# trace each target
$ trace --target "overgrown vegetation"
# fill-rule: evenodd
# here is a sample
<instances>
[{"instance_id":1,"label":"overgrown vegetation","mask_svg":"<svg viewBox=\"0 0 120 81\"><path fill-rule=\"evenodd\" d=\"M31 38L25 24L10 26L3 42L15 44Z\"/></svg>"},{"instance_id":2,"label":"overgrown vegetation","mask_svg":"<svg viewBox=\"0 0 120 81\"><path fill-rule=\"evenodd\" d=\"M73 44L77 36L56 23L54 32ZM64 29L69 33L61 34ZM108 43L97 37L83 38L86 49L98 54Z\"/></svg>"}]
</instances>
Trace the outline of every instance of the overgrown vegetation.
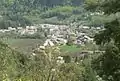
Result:
<instances>
[{"instance_id":1,"label":"overgrown vegetation","mask_svg":"<svg viewBox=\"0 0 120 81\"><path fill-rule=\"evenodd\" d=\"M17 81L32 81L36 80L41 81L54 81L52 80L59 81L63 80L65 81L69 81L71 80L76 81L80 81L78 80L84 81L87 76L85 73L90 69L86 70L85 71L85 66L83 64L69 63L62 64L58 64L57 61L56 57L60 54L58 47L47 48L45 51L41 51L41 53L37 53L37 55L27 55L21 54L8 47L6 44L0 43L0 52L1 50L0 56L0 60L1 64L0 65L1 66L0 73L1 71L0 79L3 81L3 80L10 81L8 80ZM86 67L86 68L90 68L88 67ZM89 73L88 74L89 76Z\"/></svg>"},{"instance_id":2,"label":"overgrown vegetation","mask_svg":"<svg viewBox=\"0 0 120 81\"><path fill-rule=\"evenodd\" d=\"M104 24L105 30L102 31L95 35L95 40L98 45L104 45L106 49L105 48L105 53L104 53L94 60L93 61L93 65L92 65L95 70L96 68L96 72L97 72L99 76L103 78L103 80L108 81L119 81L120 79L120 74L119 70L120 70L119 66L120 62L120 55L119 57L120 51L120 34L119 36L120 29L119 31L120 27L120 19L119 15L120 9L120 1L118 0L109 0L103 1L101 4L100 0L96 0L98 1L98 5L96 6L100 9L99 10L103 11L105 15L111 15L107 17L109 17L109 18L113 17L113 20L109 19L109 22L107 22ZM90 4L88 8L89 8L94 4ZM92 1L94 2L94 0L89 0Z\"/></svg>"}]
</instances>

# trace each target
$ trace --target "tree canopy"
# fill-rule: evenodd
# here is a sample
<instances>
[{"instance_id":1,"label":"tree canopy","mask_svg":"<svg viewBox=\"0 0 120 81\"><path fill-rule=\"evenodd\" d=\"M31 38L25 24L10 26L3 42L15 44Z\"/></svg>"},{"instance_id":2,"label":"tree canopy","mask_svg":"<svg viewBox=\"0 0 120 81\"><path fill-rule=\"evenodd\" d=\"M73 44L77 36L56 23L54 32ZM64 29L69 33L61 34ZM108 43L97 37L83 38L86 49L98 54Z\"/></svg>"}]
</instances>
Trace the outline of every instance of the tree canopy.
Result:
<instances>
[{"instance_id":1,"label":"tree canopy","mask_svg":"<svg viewBox=\"0 0 120 81\"><path fill-rule=\"evenodd\" d=\"M106 50L105 50L106 52L94 60L93 61L93 68L96 69L97 72L104 80L109 81L119 81L120 79L120 71L119 73L120 67L120 55L119 57L120 51L120 19L119 15L120 9L120 1L118 0L106 0L102 2L102 1L100 2L99 3L99 5L96 5L96 4L100 0L87 0L88 1L97 1L97 2L95 2L95 5L99 8L99 12L100 11L104 12L104 15L108 15L109 17L113 16L113 18L110 22L106 22L104 25L105 30L101 31L97 34L95 36L95 40L98 45L102 45L106 46ZM93 8L90 6L94 5L94 4L89 4L88 7L89 8Z\"/></svg>"}]
</instances>

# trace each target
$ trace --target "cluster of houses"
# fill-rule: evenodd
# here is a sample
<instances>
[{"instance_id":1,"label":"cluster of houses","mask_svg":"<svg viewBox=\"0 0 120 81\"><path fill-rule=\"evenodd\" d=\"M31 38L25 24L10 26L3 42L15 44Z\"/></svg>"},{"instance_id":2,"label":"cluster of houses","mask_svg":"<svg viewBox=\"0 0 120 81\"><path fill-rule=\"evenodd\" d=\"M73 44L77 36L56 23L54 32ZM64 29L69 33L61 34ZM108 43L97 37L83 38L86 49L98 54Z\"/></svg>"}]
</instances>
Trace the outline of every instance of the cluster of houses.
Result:
<instances>
[{"instance_id":1,"label":"cluster of houses","mask_svg":"<svg viewBox=\"0 0 120 81\"><path fill-rule=\"evenodd\" d=\"M60 25L44 24L41 24L32 26L20 27L15 28L11 27L8 27L8 29L0 29L0 32L4 33L9 32L15 32L20 35L24 35L27 34L32 35L38 32L38 28L41 28L42 30L42 32L46 32L47 33L46 36L47 38L44 44L42 45L47 46L53 46L57 44L58 45L62 45L60 44L64 45L67 44L68 40L71 40L69 39L68 39L71 34L75 35L74 36L74 39L76 39L72 42L74 42L74 44L82 45L86 43L87 42L93 41L93 38L89 36L89 34L85 31L87 31L91 30L91 27L81 25L78 27L73 27L73 25L67 26L69 25ZM99 30L102 28L98 27L94 29L93 28L92 31L97 29L98 30Z\"/></svg>"},{"instance_id":2,"label":"cluster of houses","mask_svg":"<svg viewBox=\"0 0 120 81\"><path fill-rule=\"evenodd\" d=\"M57 44L58 45L63 45L67 44L67 43L69 39L68 39L71 34L74 35L75 40L74 41L73 40L74 44L78 44L81 45L86 43L87 42L93 41L93 38L92 38L87 35L88 34L82 31L84 30L88 30L91 28L87 26L80 26L81 29L77 30L75 30L68 26L64 25L54 25L44 24L39 25L43 28L41 29L45 29L43 30L47 29L47 32L50 32L47 34L47 38L44 44L42 45L47 46L48 45L49 46L53 46Z\"/></svg>"},{"instance_id":3,"label":"cluster of houses","mask_svg":"<svg viewBox=\"0 0 120 81\"><path fill-rule=\"evenodd\" d=\"M42 50L42 51L46 49L46 47L53 47L57 45L65 45L67 44L69 39L68 39L70 35L73 35L75 39L73 42L75 43L73 44L77 44L81 45L86 43L87 42L93 41L93 38L90 37L85 34L87 33L79 32L75 33L77 32L75 31L71 28L69 26L63 25L54 25L44 24L40 24L42 25L38 25L45 31L47 28L47 32L50 32L47 34L47 38L43 45L38 47L37 50L40 50L38 51ZM58 58L57 63L61 63L60 64L68 61L64 60L67 58L68 59L69 57L72 58L69 56L58 56ZM82 57L82 59L86 57L87 57L88 53L76 53L81 55L78 57ZM79 60L77 57L79 55L72 55L72 57L74 61ZM85 26L83 26L82 29L89 29L89 27ZM34 53L33 53L34 55L36 54Z\"/></svg>"},{"instance_id":4,"label":"cluster of houses","mask_svg":"<svg viewBox=\"0 0 120 81\"><path fill-rule=\"evenodd\" d=\"M78 35L76 39L75 44L79 45L83 45L90 42L93 42L93 38L88 37L90 36L85 35L85 33L80 33L80 35Z\"/></svg>"},{"instance_id":5,"label":"cluster of houses","mask_svg":"<svg viewBox=\"0 0 120 81\"><path fill-rule=\"evenodd\" d=\"M23 27L12 28L14 27L8 27L8 29L0 29L0 33L6 33L13 32L21 34L19 35L30 34L31 35L36 33L37 31L37 27L35 26L27 26L25 28Z\"/></svg>"}]
</instances>

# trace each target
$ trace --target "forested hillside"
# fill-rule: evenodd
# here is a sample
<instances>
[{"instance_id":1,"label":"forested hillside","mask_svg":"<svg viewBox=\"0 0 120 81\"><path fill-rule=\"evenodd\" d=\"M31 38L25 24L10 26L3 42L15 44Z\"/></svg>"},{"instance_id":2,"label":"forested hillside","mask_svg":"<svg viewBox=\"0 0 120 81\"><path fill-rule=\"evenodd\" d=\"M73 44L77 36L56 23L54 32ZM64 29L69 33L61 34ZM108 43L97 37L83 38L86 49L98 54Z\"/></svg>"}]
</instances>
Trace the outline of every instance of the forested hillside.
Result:
<instances>
[{"instance_id":1,"label":"forested hillside","mask_svg":"<svg viewBox=\"0 0 120 81\"><path fill-rule=\"evenodd\" d=\"M38 23L42 22L44 20L41 18L47 18L56 17L56 16L62 19L64 19L70 17L75 13L80 13L80 10L76 8L83 4L83 0L2 0L0 4L0 10L1 8L0 15L1 15L0 22L0 27L2 28L6 28L10 26L15 27L20 26L24 26L33 24L37 22ZM53 21L54 23L54 20Z\"/></svg>"},{"instance_id":2,"label":"forested hillside","mask_svg":"<svg viewBox=\"0 0 120 81\"><path fill-rule=\"evenodd\" d=\"M76 22L78 25L82 24L92 26L99 26L105 22L109 20L109 19L105 18L107 19L103 18L107 16L102 16L99 14L102 14L103 13L99 11L95 11L98 13L95 13L91 11L88 11L84 8L86 8L85 4L86 4L84 0L3 0L2 2L1 0L0 7L1 11L0 12L1 16L0 21L0 28L15 27L21 26L24 27L27 25L39 24L42 23L59 24L68 24ZM99 15L101 16L97 16Z\"/></svg>"}]
</instances>

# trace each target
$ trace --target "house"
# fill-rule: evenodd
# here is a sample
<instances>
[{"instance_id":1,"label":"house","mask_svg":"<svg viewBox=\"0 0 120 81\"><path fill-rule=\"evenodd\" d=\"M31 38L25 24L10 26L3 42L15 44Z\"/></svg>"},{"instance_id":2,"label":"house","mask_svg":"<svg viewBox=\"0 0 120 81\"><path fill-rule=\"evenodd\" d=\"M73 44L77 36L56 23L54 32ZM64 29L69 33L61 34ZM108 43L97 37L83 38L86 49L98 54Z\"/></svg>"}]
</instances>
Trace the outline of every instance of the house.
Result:
<instances>
[{"instance_id":1,"label":"house","mask_svg":"<svg viewBox=\"0 0 120 81\"><path fill-rule=\"evenodd\" d=\"M37 32L37 28L34 26L26 26L26 30L25 30L27 34L35 34Z\"/></svg>"},{"instance_id":2,"label":"house","mask_svg":"<svg viewBox=\"0 0 120 81\"><path fill-rule=\"evenodd\" d=\"M12 27L8 27L8 30L12 31L16 31L17 29Z\"/></svg>"},{"instance_id":3,"label":"house","mask_svg":"<svg viewBox=\"0 0 120 81\"><path fill-rule=\"evenodd\" d=\"M26 34L30 34L31 35L36 33L37 31L37 27L33 26L26 26L26 28L18 27L17 29L18 33L20 33L22 35Z\"/></svg>"},{"instance_id":4,"label":"house","mask_svg":"<svg viewBox=\"0 0 120 81\"><path fill-rule=\"evenodd\" d=\"M2 29L0 29L0 33L4 33L6 32Z\"/></svg>"},{"instance_id":5,"label":"house","mask_svg":"<svg viewBox=\"0 0 120 81\"><path fill-rule=\"evenodd\" d=\"M83 29L90 29L90 27L86 26L82 26Z\"/></svg>"}]
</instances>

